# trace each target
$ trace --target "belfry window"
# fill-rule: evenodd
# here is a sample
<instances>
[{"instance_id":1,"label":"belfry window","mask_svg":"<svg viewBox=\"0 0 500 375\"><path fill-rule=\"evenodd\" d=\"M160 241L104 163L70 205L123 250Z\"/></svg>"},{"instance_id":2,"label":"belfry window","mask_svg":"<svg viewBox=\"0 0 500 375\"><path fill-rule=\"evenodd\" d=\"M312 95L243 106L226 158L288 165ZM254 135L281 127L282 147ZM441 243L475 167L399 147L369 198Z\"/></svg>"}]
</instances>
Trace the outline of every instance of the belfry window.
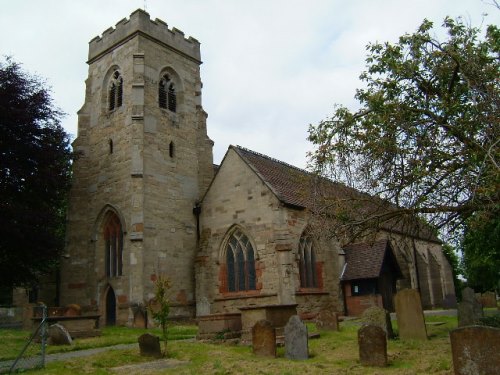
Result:
<instances>
[{"instance_id":1,"label":"belfry window","mask_svg":"<svg viewBox=\"0 0 500 375\"><path fill-rule=\"evenodd\" d=\"M170 76L166 74L161 79L159 83L159 90L158 94L159 106L161 108L167 109L173 112L176 112L177 104L175 83L171 80Z\"/></svg>"},{"instance_id":2,"label":"belfry window","mask_svg":"<svg viewBox=\"0 0 500 375\"><path fill-rule=\"evenodd\" d=\"M227 273L226 278L228 292L235 292L252 290L256 290L256 276L254 250L247 236L239 230L236 230L231 236L226 246L226 269Z\"/></svg>"},{"instance_id":3,"label":"belfry window","mask_svg":"<svg viewBox=\"0 0 500 375\"><path fill-rule=\"evenodd\" d=\"M107 277L114 277L122 275L122 263L123 241L123 234L120 221L117 215L113 213L110 213L107 218L104 225L105 263L105 272Z\"/></svg>"},{"instance_id":4,"label":"belfry window","mask_svg":"<svg viewBox=\"0 0 500 375\"><path fill-rule=\"evenodd\" d=\"M122 106L123 102L123 80L119 71L117 69L113 74L111 80L109 84L108 99L108 109L111 111L117 108Z\"/></svg>"},{"instance_id":5,"label":"belfry window","mask_svg":"<svg viewBox=\"0 0 500 375\"><path fill-rule=\"evenodd\" d=\"M304 234L299 241L299 260L300 280L300 284L301 288L317 288L319 287L317 271L316 262L316 256L315 252L311 238Z\"/></svg>"}]
</instances>

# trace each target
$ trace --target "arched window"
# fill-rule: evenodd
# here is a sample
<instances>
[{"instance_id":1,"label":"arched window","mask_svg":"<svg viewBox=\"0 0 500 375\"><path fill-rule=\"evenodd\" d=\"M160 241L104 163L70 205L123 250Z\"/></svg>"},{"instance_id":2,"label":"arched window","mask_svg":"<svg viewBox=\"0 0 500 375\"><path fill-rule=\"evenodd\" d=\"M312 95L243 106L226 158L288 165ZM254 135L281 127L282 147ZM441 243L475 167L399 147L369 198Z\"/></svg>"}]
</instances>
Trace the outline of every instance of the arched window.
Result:
<instances>
[{"instance_id":1,"label":"arched window","mask_svg":"<svg viewBox=\"0 0 500 375\"><path fill-rule=\"evenodd\" d=\"M319 288L318 279L316 261L316 257L312 239L306 235L302 235L299 242L299 259L300 281L300 288Z\"/></svg>"},{"instance_id":2,"label":"arched window","mask_svg":"<svg viewBox=\"0 0 500 375\"><path fill-rule=\"evenodd\" d=\"M160 108L168 109L173 112L176 112L177 102L175 85L168 74L165 74L161 79L159 83L159 95L158 93L159 100L159 104Z\"/></svg>"},{"instance_id":3,"label":"arched window","mask_svg":"<svg viewBox=\"0 0 500 375\"><path fill-rule=\"evenodd\" d=\"M109 84L108 99L108 109L111 111L117 108L122 106L123 100L123 80L119 71L117 69L113 74Z\"/></svg>"},{"instance_id":4,"label":"arched window","mask_svg":"<svg viewBox=\"0 0 500 375\"><path fill-rule=\"evenodd\" d=\"M109 213L105 221L103 235L104 233L105 255L105 272L107 277L114 277L122 275L122 263L123 241L123 235L121 223L117 215L113 213Z\"/></svg>"},{"instance_id":5,"label":"arched window","mask_svg":"<svg viewBox=\"0 0 500 375\"><path fill-rule=\"evenodd\" d=\"M253 248L247 236L239 230L232 233L226 246L226 264L227 276L226 274L227 288L227 292L236 292L241 291L256 290L256 282L255 259Z\"/></svg>"}]
</instances>

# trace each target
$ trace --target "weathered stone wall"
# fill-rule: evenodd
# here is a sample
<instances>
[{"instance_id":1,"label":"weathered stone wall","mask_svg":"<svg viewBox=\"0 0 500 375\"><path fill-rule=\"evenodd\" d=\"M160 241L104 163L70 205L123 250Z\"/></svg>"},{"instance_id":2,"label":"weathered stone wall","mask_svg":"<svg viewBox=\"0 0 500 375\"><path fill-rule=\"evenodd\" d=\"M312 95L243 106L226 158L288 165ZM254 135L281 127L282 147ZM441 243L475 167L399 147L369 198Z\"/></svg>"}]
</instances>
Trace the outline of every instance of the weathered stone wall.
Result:
<instances>
[{"instance_id":1,"label":"weathered stone wall","mask_svg":"<svg viewBox=\"0 0 500 375\"><path fill-rule=\"evenodd\" d=\"M173 315L191 317L194 313L194 287L193 260L197 244L196 219L192 212L195 202L201 198L212 177L212 143L206 132L206 115L201 106L201 83L199 65L199 43L192 39L187 40L179 30L169 31L164 23L158 20L152 22L144 11L135 11L129 20L120 20L115 30L107 30L102 37L91 41L89 56L89 76L87 80L85 103L79 113L78 137L72 145L81 157L74 163L74 180L69 204L67 250L68 260L63 260L62 275L62 302L96 305L104 315L105 294L110 285L116 294L117 323L131 323L130 305L147 303L154 296L154 277L162 273L172 279ZM104 266L104 243L102 231L103 219L109 209L118 215L124 232L123 251L123 277L106 277ZM177 102L176 113L160 108L158 104L158 82L166 71L176 82ZM108 79L116 67L123 77L123 106L108 111Z\"/></svg>"},{"instance_id":2,"label":"weathered stone wall","mask_svg":"<svg viewBox=\"0 0 500 375\"><path fill-rule=\"evenodd\" d=\"M328 306L338 309L338 247L317 240L314 245L317 251L317 261L321 268L319 276L324 288L320 291L303 291L299 290L298 247L300 237L308 225L308 212L284 207L269 189L255 173L237 154L234 150L230 149L202 204L201 224L202 232L201 244L196 263L197 293L197 315L202 315L237 312L239 307L258 305L299 303L298 311L302 313L319 310ZM223 250L228 233L237 225L250 238L256 254L257 290L237 293L228 293L221 288L224 274L221 270L225 260Z\"/></svg>"}]
</instances>

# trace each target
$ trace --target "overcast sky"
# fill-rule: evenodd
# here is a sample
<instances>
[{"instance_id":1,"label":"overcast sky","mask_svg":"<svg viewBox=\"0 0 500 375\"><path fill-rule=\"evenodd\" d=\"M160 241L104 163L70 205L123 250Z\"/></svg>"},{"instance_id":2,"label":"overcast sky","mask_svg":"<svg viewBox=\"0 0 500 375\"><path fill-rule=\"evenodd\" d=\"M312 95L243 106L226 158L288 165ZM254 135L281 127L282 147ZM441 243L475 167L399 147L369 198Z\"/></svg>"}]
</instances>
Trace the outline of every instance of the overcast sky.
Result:
<instances>
[{"instance_id":1,"label":"overcast sky","mask_svg":"<svg viewBox=\"0 0 500 375\"><path fill-rule=\"evenodd\" d=\"M211 0L147 0L146 9L152 19L159 18L201 42L202 54L203 107L209 115L207 122L209 136L214 142L214 162L219 163L230 144L243 146L301 167L306 166L306 152L313 147L306 139L309 124L315 124L332 114L335 102L355 108L353 96L360 83L358 77L364 67L365 47L368 42L383 41L396 41L398 36L414 31L425 17L439 25L447 14L454 18L461 16L473 25L500 24L500 12L487 3L492 0ZM0 55L12 55L27 70L46 78L53 91L55 102L67 115L63 122L65 129L75 137L77 132L77 112L84 102L84 81L87 76L88 41L137 9L146 6L143 0L0 0Z\"/></svg>"}]
</instances>

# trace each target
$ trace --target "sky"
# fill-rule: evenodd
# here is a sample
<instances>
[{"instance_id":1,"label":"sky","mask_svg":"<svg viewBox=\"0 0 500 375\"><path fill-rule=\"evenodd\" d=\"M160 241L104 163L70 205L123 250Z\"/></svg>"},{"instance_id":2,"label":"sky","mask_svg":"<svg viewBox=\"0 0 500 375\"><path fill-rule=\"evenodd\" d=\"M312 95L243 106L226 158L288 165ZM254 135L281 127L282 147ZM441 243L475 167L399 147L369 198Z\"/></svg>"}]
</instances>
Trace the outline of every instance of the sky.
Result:
<instances>
[{"instance_id":1,"label":"sky","mask_svg":"<svg viewBox=\"0 0 500 375\"><path fill-rule=\"evenodd\" d=\"M414 32L425 17L440 26L445 16L462 17L473 26L500 24L500 11L490 5L491 0L190 0L0 0L0 56L11 56L27 70L44 78L52 90L55 103L67 114L62 124L74 139L77 135L77 112L83 104L87 72L88 42L138 8L145 9L153 19L158 18L200 41L202 58L201 74L203 83L202 101L204 110L208 113L207 125L209 137L214 141L214 163L220 163L229 145L239 145L303 168L307 163L307 152L314 148L307 139L309 124L315 125L332 115L336 103L355 109L357 105L354 99L355 89L363 86L358 77L365 67L366 45L371 42L396 42L400 35ZM442 29L436 28L436 35L442 35Z\"/></svg>"}]
</instances>

